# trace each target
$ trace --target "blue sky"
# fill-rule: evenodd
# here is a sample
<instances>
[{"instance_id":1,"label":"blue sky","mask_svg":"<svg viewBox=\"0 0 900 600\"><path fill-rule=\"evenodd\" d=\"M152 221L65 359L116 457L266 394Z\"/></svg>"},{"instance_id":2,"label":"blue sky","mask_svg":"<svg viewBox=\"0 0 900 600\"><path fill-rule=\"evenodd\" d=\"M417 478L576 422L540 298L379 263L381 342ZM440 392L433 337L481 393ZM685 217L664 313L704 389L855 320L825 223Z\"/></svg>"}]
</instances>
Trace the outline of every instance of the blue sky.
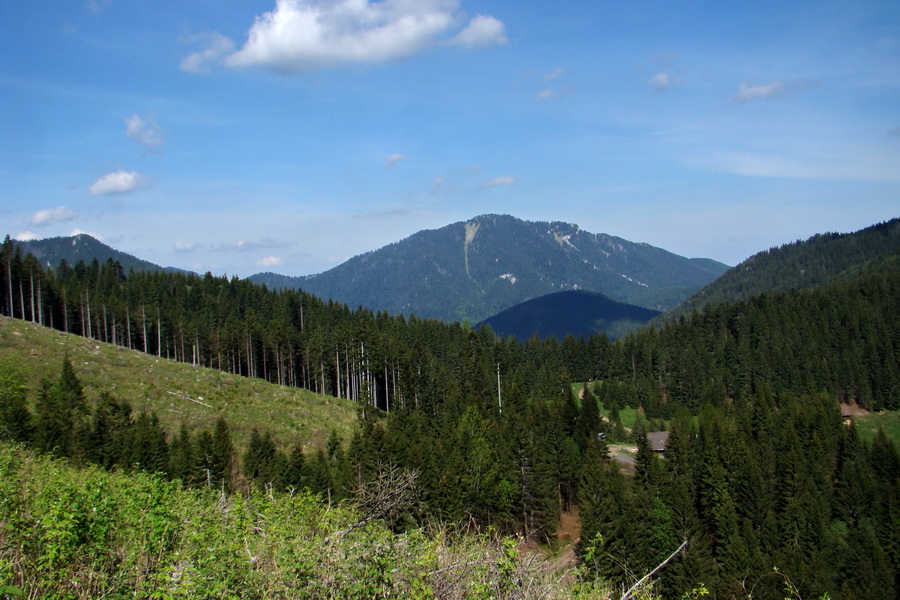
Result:
<instances>
[{"instance_id":1,"label":"blue sky","mask_svg":"<svg viewBox=\"0 0 900 600\"><path fill-rule=\"evenodd\" d=\"M558 220L676 252L735 264L758 251L825 231L851 231L900 215L900 4L896 0L839 2L603 1L416 0L70 1L31 0L0 2L0 232L25 240L86 232L121 250L164 265L245 277L265 269L296 276L320 271L407 236L485 213L504 213L530 220Z\"/></svg>"}]
</instances>

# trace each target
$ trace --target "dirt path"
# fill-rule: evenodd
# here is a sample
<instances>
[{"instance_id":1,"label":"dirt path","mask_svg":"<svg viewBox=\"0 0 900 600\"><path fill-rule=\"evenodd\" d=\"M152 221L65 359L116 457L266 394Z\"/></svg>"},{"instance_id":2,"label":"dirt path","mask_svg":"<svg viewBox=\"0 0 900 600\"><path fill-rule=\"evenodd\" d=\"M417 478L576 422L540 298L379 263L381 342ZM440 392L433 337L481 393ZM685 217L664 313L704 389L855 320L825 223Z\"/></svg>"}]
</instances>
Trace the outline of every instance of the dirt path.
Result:
<instances>
[{"instance_id":1,"label":"dirt path","mask_svg":"<svg viewBox=\"0 0 900 600\"><path fill-rule=\"evenodd\" d=\"M561 514L559 525L555 535L558 542L558 546L561 550L554 562L555 567L562 569L567 569L573 567L577 564L576 551L577 544L580 538L581 517L576 507L572 510Z\"/></svg>"}]
</instances>

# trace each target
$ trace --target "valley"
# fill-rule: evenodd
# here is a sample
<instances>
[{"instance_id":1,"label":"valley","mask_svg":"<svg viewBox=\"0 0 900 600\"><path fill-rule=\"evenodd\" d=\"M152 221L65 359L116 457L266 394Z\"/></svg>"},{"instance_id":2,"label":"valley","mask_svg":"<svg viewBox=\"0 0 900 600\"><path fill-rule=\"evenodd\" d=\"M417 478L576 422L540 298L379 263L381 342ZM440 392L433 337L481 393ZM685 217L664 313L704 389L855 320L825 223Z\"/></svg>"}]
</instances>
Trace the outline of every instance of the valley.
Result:
<instances>
[{"instance_id":1,"label":"valley","mask_svg":"<svg viewBox=\"0 0 900 600\"><path fill-rule=\"evenodd\" d=\"M797 598L891 597L899 557L894 548L900 463L892 422L898 413L900 278L896 254L866 231L851 235L861 250L851 266L817 238L809 242L831 276L800 289L767 288L748 299L710 303L701 312L644 326L613 340L598 330L576 337L496 337L490 328L348 307L301 291L268 289L248 281L163 271L125 271L112 259L45 269L6 241L0 254L0 295L6 315L0 323L0 375L4 382L0 422L6 479L15 481L67 461L56 476L70 492L57 502L83 502L94 485L153 486L175 506L194 507L163 517L178 537L160 541L161 564L139 588L149 593L193 595L192 586L216 583L266 596L294 586L325 585L318 575L332 572L338 595L405 597L418 585L443 586L454 559L429 566L425 582L387 574L412 572L396 550L414 543L436 556L450 556L444 531L470 527L452 546L492 554L489 571L463 569L457 585L488 587L496 597L520 597L539 580L565 582L558 593L606 600L675 553L653 581L653 597L681 597L702 585L720 595L751 593L742 582L754 577L753 598L782 600L784 580L794 583ZM240 562L285 551L273 540L236 547L209 541L233 525L213 517L215 502L227 502L238 515L245 502L288 506L297 499L309 519L340 504L339 522L307 537L325 545L350 541L335 550L346 560L302 581L267 558L255 577ZM67 584L42 570L48 559L95 594L138 588L108 570L114 547L88 558L82 537L34 534L40 543L27 547L10 537L16 564L34 565L6 572L15 592L34 586L50 595ZM5 487L6 506L30 506L18 530L36 532L50 517L41 503L53 489L34 486L21 495ZM107 522L124 548L135 534L129 514L112 511ZM198 565L193 535L215 549L204 572ZM653 431L669 432L664 458L650 444ZM90 532L97 522L73 506L67 509ZM271 532L298 527L273 512ZM360 582L358 568L375 574L378 592ZM893 244L899 230L889 222L875 227ZM188 579L168 577L186 554ZM189 526L186 515L210 514L204 527ZM856 407L853 424L844 424L841 405ZM577 511L580 530L574 547L571 516ZM368 561L380 551L388 558L375 566ZM83 579L90 572L106 574L102 580ZM357 548L382 549L359 556Z\"/></svg>"}]
</instances>

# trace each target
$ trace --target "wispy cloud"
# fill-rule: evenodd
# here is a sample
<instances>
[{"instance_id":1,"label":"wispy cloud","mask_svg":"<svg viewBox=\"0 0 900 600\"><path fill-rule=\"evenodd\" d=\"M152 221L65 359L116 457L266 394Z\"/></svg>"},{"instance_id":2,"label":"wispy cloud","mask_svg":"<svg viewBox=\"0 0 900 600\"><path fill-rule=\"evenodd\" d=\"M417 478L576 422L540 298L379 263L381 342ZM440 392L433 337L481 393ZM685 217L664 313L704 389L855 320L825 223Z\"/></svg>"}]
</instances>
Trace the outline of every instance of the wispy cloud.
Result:
<instances>
[{"instance_id":1,"label":"wispy cloud","mask_svg":"<svg viewBox=\"0 0 900 600\"><path fill-rule=\"evenodd\" d=\"M192 73L207 73L211 71L211 64L215 63L234 50L234 42L225 36L216 32L212 32L184 37L181 41L190 42L199 42L204 48L188 55L180 62L180 68L184 71Z\"/></svg>"},{"instance_id":2,"label":"wispy cloud","mask_svg":"<svg viewBox=\"0 0 900 600\"><path fill-rule=\"evenodd\" d=\"M93 14L99 14L107 5L111 3L111 0L87 0L85 3L86 8Z\"/></svg>"},{"instance_id":3,"label":"wispy cloud","mask_svg":"<svg viewBox=\"0 0 900 600\"><path fill-rule=\"evenodd\" d=\"M896 154L884 153L872 153L860 145L843 142L835 146L819 146L806 152L800 152L787 156L774 152L769 153L755 152L719 152L714 156L700 162L722 171L747 176L804 179L827 181L842 180L847 181L900 182L900 158Z\"/></svg>"},{"instance_id":4,"label":"wispy cloud","mask_svg":"<svg viewBox=\"0 0 900 600\"><path fill-rule=\"evenodd\" d=\"M680 86L682 82L681 78L669 69L656 74L648 81L656 91L664 91L674 87Z\"/></svg>"},{"instance_id":5,"label":"wispy cloud","mask_svg":"<svg viewBox=\"0 0 900 600\"><path fill-rule=\"evenodd\" d=\"M47 209L36 211L30 219L29 224L34 227L42 227L71 221L77 217L78 213L72 209L64 206L61 206L54 209Z\"/></svg>"},{"instance_id":6,"label":"wispy cloud","mask_svg":"<svg viewBox=\"0 0 900 600\"><path fill-rule=\"evenodd\" d=\"M124 194L135 190L148 188L151 182L145 177L140 175L134 171L127 172L123 170L119 170L105 175L96 180L88 189L88 193L93 196Z\"/></svg>"},{"instance_id":7,"label":"wispy cloud","mask_svg":"<svg viewBox=\"0 0 900 600\"><path fill-rule=\"evenodd\" d=\"M193 242L184 242L179 240L173 243L173 249L177 252L184 253L193 251L197 249L197 244Z\"/></svg>"},{"instance_id":8,"label":"wispy cloud","mask_svg":"<svg viewBox=\"0 0 900 600\"><path fill-rule=\"evenodd\" d=\"M134 114L124 119L126 130L126 136L140 144L151 148L163 145L164 141L161 128L151 117L144 118L136 114Z\"/></svg>"},{"instance_id":9,"label":"wispy cloud","mask_svg":"<svg viewBox=\"0 0 900 600\"><path fill-rule=\"evenodd\" d=\"M802 88L809 87L815 83L807 80L802 80L787 82L776 80L770 83L761 85L750 85L746 82L742 82L739 87L738 93L732 98L732 101L739 104L762 99L772 99L780 97L791 91Z\"/></svg>"},{"instance_id":10,"label":"wispy cloud","mask_svg":"<svg viewBox=\"0 0 900 600\"><path fill-rule=\"evenodd\" d=\"M394 153L389 155L386 159L385 164L385 168L390 168L394 166L406 157L402 154Z\"/></svg>"},{"instance_id":11,"label":"wispy cloud","mask_svg":"<svg viewBox=\"0 0 900 600\"><path fill-rule=\"evenodd\" d=\"M410 214L410 210L405 208L399 208L399 207L378 212L362 213L353 214L351 219L358 220L389 219L400 217L404 217Z\"/></svg>"},{"instance_id":12,"label":"wispy cloud","mask_svg":"<svg viewBox=\"0 0 900 600\"><path fill-rule=\"evenodd\" d=\"M543 82L546 83L562 76L566 73L565 69L558 67L551 72L543 76Z\"/></svg>"},{"instance_id":13,"label":"wispy cloud","mask_svg":"<svg viewBox=\"0 0 900 600\"><path fill-rule=\"evenodd\" d=\"M381 63L410 57L444 40L448 44L466 48L474 48L507 42L503 22L489 15L476 15L459 30L464 18L458 8L458 0L382 0L378 2L367 0L276 0L275 9L258 17L248 33L247 40L238 51L232 53L233 45L230 39L217 33L205 34L205 49L186 56L180 65L183 70L191 72L208 72L211 64L221 61L228 67L247 67L262 66L284 74L303 72L353 63Z\"/></svg>"},{"instance_id":14,"label":"wispy cloud","mask_svg":"<svg viewBox=\"0 0 900 600\"><path fill-rule=\"evenodd\" d=\"M232 251L247 252L263 250L281 249L291 246L291 243L279 241L271 238L265 238L258 241L254 241L243 239L231 244L222 244L212 249L215 251Z\"/></svg>"},{"instance_id":15,"label":"wispy cloud","mask_svg":"<svg viewBox=\"0 0 900 600\"><path fill-rule=\"evenodd\" d=\"M484 189L501 186L511 186L517 183L519 177L513 176L501 176L486 181L479 186L479 189Z\"/></svg>"},{"instance_id":16,"label":"wispy cloud","mask_svg":"<svg viewBox=\"0 0 900 600\"><path fill-rule=\"evenodd\" d=\"M542 101L559 98L567 94L568 90L564 87L561 89L555 86L558 84L553 84L553 86L548 86L538 91L535 96L535 101ZM541 80L544 85L557 80L566 74L566 70L560 67L559 67L544 75Z\"/></svg>"}]
</instances>

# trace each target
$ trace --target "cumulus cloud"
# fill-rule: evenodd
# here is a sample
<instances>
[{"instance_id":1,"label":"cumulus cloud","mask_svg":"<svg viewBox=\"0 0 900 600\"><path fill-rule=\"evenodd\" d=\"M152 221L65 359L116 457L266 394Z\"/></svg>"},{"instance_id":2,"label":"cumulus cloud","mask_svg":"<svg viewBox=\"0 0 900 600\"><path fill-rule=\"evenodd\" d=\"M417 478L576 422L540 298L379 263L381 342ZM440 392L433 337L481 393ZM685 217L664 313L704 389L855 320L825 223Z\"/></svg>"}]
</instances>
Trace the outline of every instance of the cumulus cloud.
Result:
<instances>
[{"instance_id":1,"label":"cumulus cloud","mask_svg":"<svg viewBox=\"0 0 900 600\"><path fill-rule=\"evenodd\" d=\"M682 81L675 73L670 70L666 70L658 73L652 77L649 81L656 91L664 91L677 86L681 85Z\"/></svg>"},{"instance_id":2,"label":"cumulus cloud","mask_svg":"<svg viewBox=\"0 0 900 600\"><path fill-rule=\"evenodd\" d=\"M493 187L504 186L509 186L514 185L517 181L519 177L513 176L502 176L495 178L491 179L483 183L480 187L480 189L484 189Z\"/></svg>"},{"instance_id":3,"label":"cumulus cloud","mask_svg":"<svg viewBox=\"0 0 900 600\"><path fill-rule=\"evenodd\" d=\"M77 213L72 209L64 206L61 206L54 209L46 209L35 212L28 223L35 227L41 227L71 221L77 217Z\"/></svg>"},{"instance_id":4,"label":"cumulus cloud","mask_svg":"<svg viewBox=\"0 0 900 600\"><path fill-rule=\"evenodd\" d=\"M257 261L257 266L264 267L269 267L278 266L283 264L283 260L278 257L274 256L268 256Z\"/></svg>"},{"instance_id":5,"label":"cumulus cloud","mask_svg":"<svg viewBox=\"0 0 900 600\"><path fill-rule=\"evenodd\" d=\"M474 17L463 30L458 33L450 42L467 48L474 48L498 44L505 44L507 41L504 24L496 18L486 15L478 15Z\"/></svg>"},{"instance_id":6,"label":"cumulus cloud","mask_svg":"<svg viewBox=\"0 0 900 600\"><path fill-rule=\"evenodd\" d=\"M181 61L180 68L184 71L192 73L207 73L211 71L211 64L215 63L234 50L234 42L225 36L215 32L193 35L183 39L187 42L199 42L204 46L202 50L189 54Z\"/></svg>"},{"instance_id":7,"label":"cumulus cloud","mask_svg":"<svg viewBox=\"0 0 900 600\"><path fill-rule=\"evenodd\" d=\"M388 156L385 162L385 168L390 168L394 166L406 157L402 154L394 153Z\"/></svg>"},{"instance_id":8,"label":"cumulus cloud","mask_svg":"<svg viewBox=\"0 0 900 600\"><path fill-rule=\"evenodd\" d=\"M104 175L94 182L88 189L88 193L92 196L123 194L132 191L149 187L149 181L144 177L134 171L128 172L120 170L115 172Z\"/></svg>"},{"instance_id":9,"label":"cumulus cloud","mask_svg":"<svg viewBox=\"0 0 900 600\"><path fill-rule=\"evenodd\" d=\"M188 56L182 62L182 69L195 72L208 70L208 64L223 58L225 65L232 67L264 66L285 74L321 69L349 63L380 63L409 57L446 38L462 21L456 0L277 0L275 9L258 17L248 33L247 40L241 49L232 53L224 36L208 40L206 50ZM507 41L502 22L491 16L477 15L448 40L450 44L471 48Z\"/></svg>"},{"instance_id":10,"label":"cumulus cloud","mask_svg":"<svg viewBox=\"0 0 900 600\"><path fill-rule=\"evenodd\" d=\"M126 136L142 145L149 147L155 147L164 144L159 125L151 118L144 118L136 114L134 114L124 120L126 127Z\"/></svg>"}]
</instances>

